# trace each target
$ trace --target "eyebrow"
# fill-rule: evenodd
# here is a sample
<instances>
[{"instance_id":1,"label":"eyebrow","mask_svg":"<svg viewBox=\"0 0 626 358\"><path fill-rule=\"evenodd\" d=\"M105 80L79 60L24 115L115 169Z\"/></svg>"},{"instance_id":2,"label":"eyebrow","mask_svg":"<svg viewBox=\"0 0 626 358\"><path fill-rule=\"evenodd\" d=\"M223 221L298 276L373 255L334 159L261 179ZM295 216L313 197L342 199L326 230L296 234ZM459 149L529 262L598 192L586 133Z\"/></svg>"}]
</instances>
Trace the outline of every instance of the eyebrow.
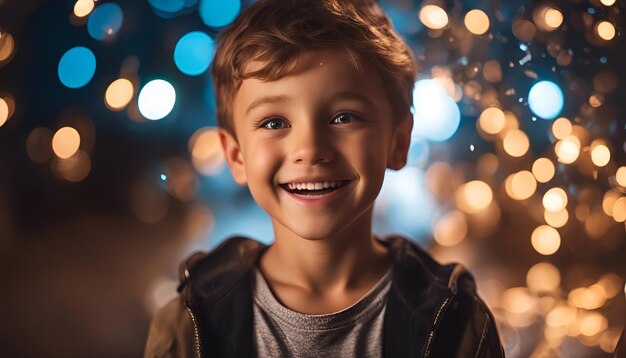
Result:
<instances>
[{"instance_id":1,"label":"eyebrow","mask_svg":"<svg viewBox=\"0 0 626 358\"><path fill-rule=\"evenodd\" d=\"M265 104L288 103L293 99L291 97L284 95L279 95L277 96L269 96L261 97L255 100L250 104L246 110L245 115L248 115L251 111L260 106ZM369 97L359 93L350 91L343 91L337 93L333 95L333 101L344 100L354 100L362 102L371 107L376 108L375 104Z\"/></svg>"}]
</instances>

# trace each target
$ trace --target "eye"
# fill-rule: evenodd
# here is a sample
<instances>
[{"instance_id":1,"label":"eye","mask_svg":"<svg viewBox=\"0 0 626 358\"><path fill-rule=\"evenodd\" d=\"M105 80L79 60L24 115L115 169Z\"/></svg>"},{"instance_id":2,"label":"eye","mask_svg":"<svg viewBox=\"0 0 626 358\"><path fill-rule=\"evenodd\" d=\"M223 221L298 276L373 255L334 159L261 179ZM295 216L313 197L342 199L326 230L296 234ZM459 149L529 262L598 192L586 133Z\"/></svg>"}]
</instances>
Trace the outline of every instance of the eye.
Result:
<instances>
[{"instance_id":1,"label":"eye","mask_svg":"<svg viewBox=\"0 0 626 358\"><path fill-rule=\"evenodd\" d=\"M270 118L270 119L266 121L261 124L261 127L267 129L272 129L274 130L287 128L287 126L284 121L278 118Z\"/></svg>"},{"instance_id":2,"label":"eye","mask_svg":"<svg viewBox=\"0 0 626 358\"><path fill-rule=\"evenodd\" d=\"M358 119L358 117L357 116L350 113L340 113L335 117L333 118L332 123L337 124L346 124Z\"/></svg>"}]
</instances>

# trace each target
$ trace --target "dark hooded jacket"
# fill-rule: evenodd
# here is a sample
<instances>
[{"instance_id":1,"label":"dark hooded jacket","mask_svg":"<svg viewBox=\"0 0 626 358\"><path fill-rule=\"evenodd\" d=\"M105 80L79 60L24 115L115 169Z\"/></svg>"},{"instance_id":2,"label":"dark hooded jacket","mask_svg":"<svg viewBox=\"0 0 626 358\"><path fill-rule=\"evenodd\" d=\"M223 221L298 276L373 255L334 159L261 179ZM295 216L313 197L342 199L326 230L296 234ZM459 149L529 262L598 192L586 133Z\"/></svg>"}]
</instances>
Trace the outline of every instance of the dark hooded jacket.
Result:
<instances>
[{"instance_id":1,"label":"dark hooded jacket","mask_svg":"<svg viewBox=\"0 0 626 358\"><path fill-rule=\"evenodd\" d=\"M504 353L492 314L476 293L475 281L461 265L440 265L414 243L402 237L392 236L379 241L388 248L392 267L392 285L388 295L383 327L383 357L503 357ZM179 296L157 312L151 325L144 357L254 357L252 288L254 283L254 267L267 246L244 237L232 237L211 252L193 254L181 267L181 282L178 288Z\"/></svg>"}]
</instances>

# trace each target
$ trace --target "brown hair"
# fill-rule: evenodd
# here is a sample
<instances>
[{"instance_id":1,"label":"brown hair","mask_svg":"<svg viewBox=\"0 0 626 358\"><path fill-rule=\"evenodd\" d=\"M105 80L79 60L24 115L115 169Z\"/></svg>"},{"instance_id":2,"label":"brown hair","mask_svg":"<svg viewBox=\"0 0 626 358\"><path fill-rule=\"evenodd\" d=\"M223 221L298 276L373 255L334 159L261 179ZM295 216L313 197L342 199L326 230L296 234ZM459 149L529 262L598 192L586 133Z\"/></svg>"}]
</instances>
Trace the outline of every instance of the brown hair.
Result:
<instances>
[{"instance_id":1,"label":"brown hair","mask_svg":"<svg viewBox=\"0 0 626 358\"><path fill-rule=\"evenodd\" d=\"M358 60L365 61L377 71L392 107L394 116L400 118L409 114L412 103L412 91L416 75L416 66L411 51L394 30L389 20L373 0L259 0L249 7L217 38L217 49L212 67L212 72L217 100L218 125L235 135L232 119L232 106L236 93L245 78L258 78L265 81L277 80L292 73L296 68L298 56L302 51L335 48L344 49L358 68ZM266 62L264 67L256 71L244 73L244 68L252 61Z\"/></svg>"}]
</instances>

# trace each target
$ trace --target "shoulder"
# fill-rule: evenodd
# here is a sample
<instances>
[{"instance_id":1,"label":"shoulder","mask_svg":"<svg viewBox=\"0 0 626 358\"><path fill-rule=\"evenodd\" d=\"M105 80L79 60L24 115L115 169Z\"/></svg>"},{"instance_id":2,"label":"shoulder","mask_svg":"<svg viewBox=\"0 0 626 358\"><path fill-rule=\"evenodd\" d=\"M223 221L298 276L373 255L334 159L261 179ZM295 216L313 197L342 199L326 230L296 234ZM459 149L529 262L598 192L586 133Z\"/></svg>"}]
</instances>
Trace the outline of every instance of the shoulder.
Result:
<instances>
[{"instance_id":1,"label":"shoulder","mask_svg":"<svg viewBox=\"0 0 626 358\"><path fill-rule=\"evenodd\" d=\"M166 357L170 358L179 357L187 357L192 356L193 338L193 325L185 305L178 296L160 309L154 316L151 323L145 349L144 357L149 358Z\"/></svg>"}]
</instances>

